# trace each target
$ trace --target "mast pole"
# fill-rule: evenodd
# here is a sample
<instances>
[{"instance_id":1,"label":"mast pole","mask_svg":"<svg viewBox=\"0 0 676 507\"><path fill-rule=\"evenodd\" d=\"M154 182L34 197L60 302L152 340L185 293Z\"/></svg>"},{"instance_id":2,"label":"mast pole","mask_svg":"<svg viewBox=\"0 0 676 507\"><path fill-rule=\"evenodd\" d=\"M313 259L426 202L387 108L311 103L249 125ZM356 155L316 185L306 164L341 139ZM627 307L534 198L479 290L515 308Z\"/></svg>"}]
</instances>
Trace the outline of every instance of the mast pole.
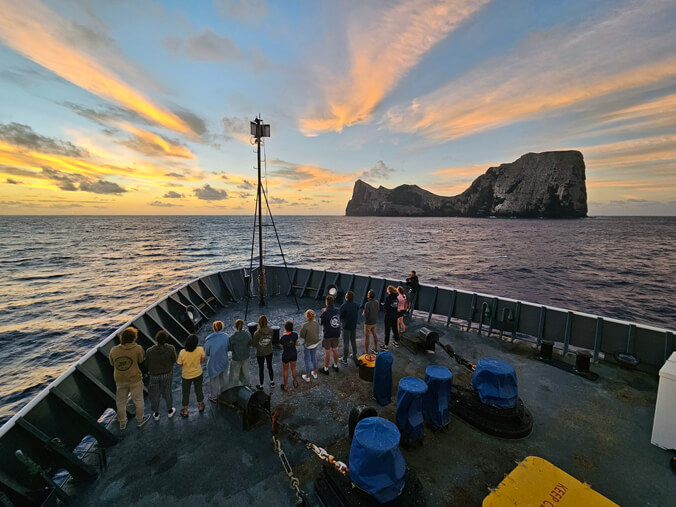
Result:
<instances>
[{"instance_id":1,"label":"mast pole","mask_svg":"<svg viewBox=\"0 0 676 507\"><path fill-rule=\"evenodd\" d=\"M258 276L259 296L259 305L264 307L265 303L264 295L265 287L265 279L263 255L262 230L262 206L261 191L262 187L261 172L261 157L260 148L262 133L262 121L258 116L255 121L257 126L256 131L257 154L258 176L257 194L258 208L258 221L259 243L259 272Z\"/></svg>"}]
</instances>

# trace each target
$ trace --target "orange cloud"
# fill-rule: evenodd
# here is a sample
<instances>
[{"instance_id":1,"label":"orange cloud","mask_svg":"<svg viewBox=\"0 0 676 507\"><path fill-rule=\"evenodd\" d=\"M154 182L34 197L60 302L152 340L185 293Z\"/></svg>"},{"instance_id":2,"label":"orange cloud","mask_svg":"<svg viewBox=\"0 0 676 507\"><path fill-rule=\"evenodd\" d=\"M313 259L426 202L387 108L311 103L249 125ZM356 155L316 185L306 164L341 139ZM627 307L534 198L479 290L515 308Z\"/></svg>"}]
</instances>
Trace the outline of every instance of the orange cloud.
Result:
<instances>
[{"instance_id":1,"label":"orange cloud","mask_svg":"<svg viewBox=\"0 0 676 507\"><path fill-rule=\"evenodd\" d=\"M76 85L102 98L116 102L134 111L158 125L191 137L196 137L189 126L176 115L154 104L110 70L79 48L73 47L64 36L69 23L37 0L24 0L18 3L7 0L0 0L0 38L10 47L26 57Z\"/></svg>"},{"instance_id":2,"label":"orange cloud","mask_svg":"<svg viewBox=\"0 0 676 507\"><path fill-rule=\"evenodd\" d=\"M676 28L669 20L674 16L667 2L639 2L614 11L606 19L593 19L571 30L559 27L533 35L509 54L491 59L438 89L403 106L392 107L382 122L393 131L418 134L431 139L450 140L527 120L543 118L566 109L571 110L598 98L629 91L637 94L654 87L671 85L676 77L676 59L673 55L673 45L676 38Z\"/></svg>"},{"instance_id":3,"label":"orange cloud","mask_svg":"<svg viewBox=\"0 0 676 507\"><path fill-rule=\"evenodd\" d=\"M153 156L159 155L179 158L194 159L195 156L187 147L168 140L152 132L139 128L127 123L117 122L115 125L133 135L134 139L127 141L122 141L121 143L136 150L146 155Z\"/></svg>"},{"instance_id":4,"label":"orange cloud","mask_svg":"<svg viewBox=\"0 0 676 507\"><path fill-rule=\"evenodd\" d=\"M676 167L676 136L656 136L652 137L617 142L583 148L588 169L617 169L622 167L635 166L643 164L656 164L660 162L674 161Z\"/></svg>"},{"instance_id":5,"label":"orange cloud","mask_svg":"<svg viewBox=\"0 0 676 507\"><path fill-rule=\"evenodd\" d=\"M318 132L331 131L340 132L344 127L368 121L379 103L434 45L444 38L490 0L449 0L441 2L430 0L407 0L381 12L359 13L360 17L354 19L348 32L350 68L342 78L322 76L323 92L326 101L317 112L299 120L300 130L308 136L315 136Z\"/></svg>"}]
</instances>

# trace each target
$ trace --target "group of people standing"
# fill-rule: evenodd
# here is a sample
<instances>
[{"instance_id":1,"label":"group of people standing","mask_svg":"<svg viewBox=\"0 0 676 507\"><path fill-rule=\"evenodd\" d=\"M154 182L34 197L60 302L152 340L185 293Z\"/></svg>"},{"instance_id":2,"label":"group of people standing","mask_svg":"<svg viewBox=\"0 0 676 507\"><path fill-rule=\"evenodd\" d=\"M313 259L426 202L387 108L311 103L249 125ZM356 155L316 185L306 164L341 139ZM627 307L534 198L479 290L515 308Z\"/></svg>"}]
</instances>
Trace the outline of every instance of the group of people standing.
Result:
<instances>
[{"instance_id":1,"label":"group of people standing","mask_svg":"<svg viewBox=\"0 0 676 507\"><path fill-rule=\"evenodd\" d=\"M168 418L172 418L176 411L173 406L172 385L174 363L182 367L182 405L181 416L188 417L189 397L192 385L198 402L198 411L204 411L203 374L202 364L206 362L209 381L210 401L215 402L220 393L233 386L250 384L249 369L250 346L255 347L259 378L257 389L263 389L265 369L267 365L270 387L275 387L273 364L273 331L265 315L261 315L253 336L245 329L242 318L234 322L235 333L229 336L222 321L215 321L203 347L198 346L199 340L196 334L190 334L178 356L174 346L168 343L169 334L163 329L155 334L156 344L144 351L137 341L138 331L130 326L120 334L120 344L112 348L109 354L109 360L114 369L117 415L121 430L127 426L127 401L130 396L136 408L137 427L142 427L152 416L144 415L143 378L140 365L145 361L149 377L148 393L153 417L156 421L160 418L160 398L165 400ZM301 341L306 371L300 377L307 382L318 377L317 349L321 345L324 350L324 364L321 372L328 376L331 358L333 371L339 372L338 346L342 330L343 348L342 364L347 364L350 357L358 365L358 355L356 341L359 307L354 301L354 292L348 291L345 295L345 303L336 308L334 295L327 296L318 323L314 310L308 309L299 334L294 331L293 321L284 322L284 334L280 337L279 346L282 350L283 379L282 390L287 391L290 370L294 388L298 386L296 365L297 359L297 344ZM388 351L391 332L395 347L399 347L399 333L405 331L404 314L410 309L419 288L417 273L413 270L406 282L408 292L401 287L388 286L386 299L381 303L375 299L375 291L369 290L362 314L364 321L365 353L378 351L377 321L380 308L384 308L385 339L381 348ZM369 348L371 336L374 348ZM320 325L323 336L320 341Z\"/></svg>"}]
</instances>

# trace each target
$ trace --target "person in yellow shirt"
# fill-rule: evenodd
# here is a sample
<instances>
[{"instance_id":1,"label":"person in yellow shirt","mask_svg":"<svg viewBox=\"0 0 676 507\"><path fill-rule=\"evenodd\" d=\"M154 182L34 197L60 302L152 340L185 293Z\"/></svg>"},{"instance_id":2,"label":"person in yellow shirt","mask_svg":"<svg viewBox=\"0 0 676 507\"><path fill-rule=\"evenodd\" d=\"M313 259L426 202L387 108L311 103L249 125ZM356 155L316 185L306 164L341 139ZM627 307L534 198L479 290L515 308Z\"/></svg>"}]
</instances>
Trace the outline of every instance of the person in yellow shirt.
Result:
<instances>
[{"instance_id":1,"label":"person in yellow shirt","mask_svg":"<svg viewBox=\"0 0 676 507\"><path fill-rule=\"evenodd\" d=\"M191 334L186 338L185 347L178 355L177 364L182 366L182 402L183 408L181 412L181 417L188 417L188 408L190 388L193 383L200 413L204 410L203 379L203 375L201 363L205 363L206 357L203 347L198 347L198 338L195 334Z\"/></svg>"}]
</instances>

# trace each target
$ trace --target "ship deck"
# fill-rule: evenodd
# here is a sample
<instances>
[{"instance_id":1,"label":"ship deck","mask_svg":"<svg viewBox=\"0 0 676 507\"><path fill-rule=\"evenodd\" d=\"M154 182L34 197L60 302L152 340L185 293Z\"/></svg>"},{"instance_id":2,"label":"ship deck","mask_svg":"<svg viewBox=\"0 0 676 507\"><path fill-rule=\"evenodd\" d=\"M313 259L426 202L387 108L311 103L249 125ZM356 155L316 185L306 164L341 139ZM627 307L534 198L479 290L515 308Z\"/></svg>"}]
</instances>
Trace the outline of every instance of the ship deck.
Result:
<instances>
[{"instance_id":1,"label":"ship deck","mask_svg":"<svg viewBox=\"0 0 676 507\"><path fill-rule=\"evenodd\" d=\"M524 457L533 455L544 458L620 505L674 505L674 476L669 466L670 453L650 444L658 377L602 363L591 365L600 378L595 383L536 360L532 344L517 340L511 342L445 326L445 322L414 318L406 326L411 333L424 326L438 331L442 343L450 343L457 353L474 363L482 357L496 357L512 364L518 376L520 396L533 415L533 431L526 439L508 440L487 435L452 414L448 431L433 432L426 426L423 446L402 452L407 464L421 481L428 505L478 505ZM123 432L114 420L108 426L122 441L106 450L107 467L98 480L77 487L76 505L204 505L293 505L296 500L271 441L270 424L265 424L245 432L231 408L206 402L206 411L199 413L192 393L189 418L180 418L180 371L175 371L174 403L178 413L168 420L161 401L162 418L137 429L132 418ZM393 350L393 395L391 404L381 408L371 399L372 383L360 380L355 364L341 365L340 371L307 383L300 378L305 366L299 352L299 389L280 390L282 378L281 350L275 352L273 361L277 388L264 387L271 396L272 409L280 412L282 421L347 464L350 445L347 422L350 409L359 403L376 407L380 416L395 421L396 385L403 376L424 377L425 368L433 364L447 366L454 374L454 384L469 385L471 374L438 347L436 355L416 354L403 346ZM321 505L312 485L322 469L322 462L311 452L282 434L282 447L312 505ZM265 312L272 325L282 325L284 320L293 319L299 329L306 308L321 309L319 300L301 299L301 312L297 311L292 297L271 298L262 310L254 301L249 312L249 322ZM244 318L244 302L233 302L220 309L210 320L223 320L229 329L236 318ZM257 383L258 369L252 348L249 366L253 385ZM363 352L363 329L357 328L358 349ZM203 325L198 333L202 343L211 325ZM382 315L377 332L383 341Z\"/></svg>"}]
</instances>

